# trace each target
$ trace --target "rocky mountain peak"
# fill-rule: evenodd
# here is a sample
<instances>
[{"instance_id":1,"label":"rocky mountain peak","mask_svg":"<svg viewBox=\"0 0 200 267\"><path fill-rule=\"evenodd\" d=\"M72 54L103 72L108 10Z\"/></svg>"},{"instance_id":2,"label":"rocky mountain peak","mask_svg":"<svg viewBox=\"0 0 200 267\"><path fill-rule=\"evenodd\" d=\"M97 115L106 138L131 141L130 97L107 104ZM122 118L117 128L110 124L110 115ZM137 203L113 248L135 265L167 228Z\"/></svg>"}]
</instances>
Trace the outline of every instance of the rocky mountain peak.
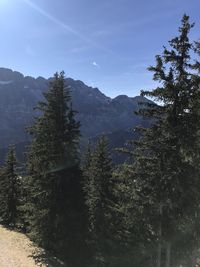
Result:
<instances>
[{"instance_id":1,"label":"rocky mountain peak","mask_svg":"<svg viewBox=\"0 0 200 267\"><path fill-rule=\"evenodd\" d=\"M0 81L19 81L19 80L24 78L23 74L21 74L21 73L17 71L13 71L10 69L4 68L0 68Z\"/></svg>"},{"instance_id":2,"label":"rocky mountain peak","mask_svg":"<svg viewBox=\"0 0 200 267\"><path fill-rule=\"evenodd\" d=\"M66 85L69 87L74 109L78 111L77 118L81 123L81 129L82 137L85 138L96 136L102 133L111 133L123 129L132 128L142 118L139 118L134 115L134 110L138 109L138 101L142 98L131 98L125 95L121 95L113 99L103 94L99 89L88 86L80 80L74 80L70 78L66 78ZM43 92L48 89L48 85L52 78L46 79L42 77L34 78L30 76L25 76L19 72L10 70L11 69L0 68L0 108L1 112L0 117L0 130L1 142L0 146L6 147L10 142L14 143L27 141L29 137L27 135L25 129L28 126L33 122L33 118L38 114L33 109L43 98Z\"/></svg>"}]
</instances>

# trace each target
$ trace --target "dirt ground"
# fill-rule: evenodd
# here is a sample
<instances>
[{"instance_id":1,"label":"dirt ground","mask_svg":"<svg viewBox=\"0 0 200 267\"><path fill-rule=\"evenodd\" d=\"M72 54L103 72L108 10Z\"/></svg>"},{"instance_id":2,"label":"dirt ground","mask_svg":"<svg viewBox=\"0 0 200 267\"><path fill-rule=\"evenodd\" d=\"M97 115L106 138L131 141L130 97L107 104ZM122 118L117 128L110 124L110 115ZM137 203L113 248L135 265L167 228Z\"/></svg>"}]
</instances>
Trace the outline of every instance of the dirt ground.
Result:
<instances>
[{"instance_id":1,"label":"dirt ground","mask_svg":"<svg viewBox=\"0 0 200 267\"><path fill-rule=\"evenodd\" d=\"M42 261L45 257L45 255L43 259L44 252L40 249L36 249L31 241L23 234L13 231L11 231L0 226L0 267L33 267L37 266L44 267L48 266L50 267L54 267L67 266L60 262L59 262L54 258L53 258L49 260L45 259L46 264Z\"/></svg>"}]
</instances>

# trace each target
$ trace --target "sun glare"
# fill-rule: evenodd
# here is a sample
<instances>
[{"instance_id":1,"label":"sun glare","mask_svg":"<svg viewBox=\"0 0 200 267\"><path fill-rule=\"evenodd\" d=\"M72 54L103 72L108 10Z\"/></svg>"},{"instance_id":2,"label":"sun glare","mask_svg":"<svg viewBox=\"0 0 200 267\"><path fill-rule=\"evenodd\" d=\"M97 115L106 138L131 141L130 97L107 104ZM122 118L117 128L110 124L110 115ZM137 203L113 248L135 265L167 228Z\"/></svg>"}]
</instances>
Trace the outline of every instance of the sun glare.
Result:
<instances>
[{"instance_id":1,"label":"sun glare","mask_svg":"<svg viewBox=\"0 0 200 267\"><path fill-rule=\"evenodd\" d=\"M9 0L0 0L0 4L1 6L6 4L8 1Z\"/></svg>"}]
</instances>

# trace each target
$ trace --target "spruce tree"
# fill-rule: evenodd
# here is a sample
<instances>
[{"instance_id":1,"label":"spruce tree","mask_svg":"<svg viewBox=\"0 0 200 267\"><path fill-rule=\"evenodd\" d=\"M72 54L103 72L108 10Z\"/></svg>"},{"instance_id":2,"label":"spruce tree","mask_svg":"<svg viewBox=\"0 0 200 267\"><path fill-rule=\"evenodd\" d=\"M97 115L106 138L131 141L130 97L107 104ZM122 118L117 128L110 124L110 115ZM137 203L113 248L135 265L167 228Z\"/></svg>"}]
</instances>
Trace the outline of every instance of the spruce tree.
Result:
<instances>
[{"instance_id":1,"label":"spruce tree","mask_svg":"<svg viewBox=\"0 0 200 267\"><path fill-rule=\"evenodd\" d=\"M32 142L28 151L28 160L27 167L28 175L26 181L27 195L26 193L27 200L24 206L26 223L28 227L28 232L32 239L44 247L52 251L73 264L73 266L80 266L79 264L82 259L80 255L78 257L79 252L82 254L81 247L84 243L82 233L84 228L83 207L83 196L81 186L81 174L79 166L78 144L80 135L79 130L80 125L75 119L75 113L72 108L69 92L65 85L64 73L62 71L60 74L56 73L53 80L50 84L49 90L44 94L45 102L40 102L37 108L40 110L41 114L35 121L34 125L28 129L32 137Z\"/></svg>"},{"instance_id":2,"label":"spruce tree","mask_svg":"<svg viewBox=\"0 0 200 267\"><path fill-rule=\"evenodd\" d=\"M5 162L1 170L0 177L0 217L3 224L7 226L15 226L17 222L19 213L18 206L19 208L20 180L19 176L17 173L16 166L17 168L17 163L15 154L15 150L13 146L10 146L8 150L8 151Z\"/></svg>"},{"instance_id":3,"label":"spruce tree","mask_svg":"<svg viewBox=\"0 0 200 267\"><path fill-rule=\"evenodd\" d=\"M195 63L191 60L191 55L195 52L193 44L189 41L189 33L194 25L189 23L189 17L184 15L182 19L182 24L179 30L179 36L172 39L169 43L170 49L164 47L164 53L160 56L156 56L156 66L148 69L154 73L154 80L159 82L161 85L151 91L142 91L142 96L146 96L152 98L155 102L140 103L143 104L138 114L143 116L152 120L152 126L148 129L139 128L137 130L144 136L134 143L134 166L131 178L135 180L134 192L137 192L137 196L141 201L144 219L145 229L151 229L152 234L150 238L152 240L151 253L152 257L156 259L155 264L159 267L163 265L163 260L162 256L165 255L165 266L169 267L173 263L180 259L181 251L191 253L190 249L195 246L194 241L198 238L194 236L190 228L194 226L195 216L195 211L199 209L199 192L195 189L199 188L199 171L198 167L194 162L197 152L195 147L199 139L198 133L200 118L198 109L195 103L200 98L199 85L200 81L199 72L194 70L199 64L197 60ZM180 239L186 240L192 242L179 242Z\"/></svg>"},{"instance_id":4,"label":"spruce tree","mask_svg":"<svg viewBox=\"0 0 200 267\"><path fill-rule=\"evenodd\" d=\"M86 204L88 208L89 224L89 240L90 244L93 248L93 252L94 262L95 266L104 266L107 262L110 256L111 250L110 241L112 240L111 236L112 222L112 215L111 204L113 200L112 183L112 161L110 153L108 148L108 144L105 135L98 140L95 148L93 152L91 153L90 149L88 150L86 164L84 168L85 186L84 186L86 197Z\"/></svg>"}]
</instances>

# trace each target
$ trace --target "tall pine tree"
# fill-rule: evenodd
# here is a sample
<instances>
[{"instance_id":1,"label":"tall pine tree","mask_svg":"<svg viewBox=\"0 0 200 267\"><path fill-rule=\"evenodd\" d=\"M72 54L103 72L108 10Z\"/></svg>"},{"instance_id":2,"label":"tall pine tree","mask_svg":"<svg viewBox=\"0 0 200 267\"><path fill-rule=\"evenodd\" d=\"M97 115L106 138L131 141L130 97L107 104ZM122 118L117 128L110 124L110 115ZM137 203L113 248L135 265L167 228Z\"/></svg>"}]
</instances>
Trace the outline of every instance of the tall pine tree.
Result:
<instances>
[{"instance_id":1,"label":"tall pine tree","mask_svg":"<svg viewBox=\"0 0 200 267\"><path fill-rule=\"evenodd\" d=\"M106 265L111 253L111 245L110 241L113 239L111 238L112 232L112 214L111 205L113 200L112 183L112 161L110 153L108 148L108 144L105 135L98 140L95 148L92 154L90 148L88 149L84 169L85 184L84 187L86 198L86 204L88 208L89 224L89 240L90 244L93 248L93 258L95 266L102 266Z\"/></svg>"},{"instance_id":2,"label":"tall pine tree","mask_svg":"<svg viewBox=\"0 0 200 267\"><path fill-rule=\"evenodd\" d=\"M79 266L82 261L81 254L83 249L84 241L81 234L84 230L83 205L84 204L81 186L81 174L79 164L78 144L80 135L79 130L80 125L74 118L75 113L72 108L69 92L65 85L64 73L62 71L60 74L56 73L53 80L50 84L49 90L44 95L45 101L39 103L38 108L42 115L36 119L34 125L28 129L32 137L32 142L28 151L28 159L27 168L28 174L25 185L27 189L26 202L24 206L25 216L25 220L28 227L28 231L31 238L47 249L51 250L59 256L71 263L74 266Z\"/></svg>"},{"instance_id":3,"label":"tall pine tree","mask_svg":"<svg viewBox=\"0 0 200 267\"><path fill-rule=\"evenodd\" d=\"M10 146L8 150L8 151L5 162L1 170L0 177L0 218L4 225L9 226L15 226L17 221L19 218L19 209L20 185L20 179L16 169L17 165L16 157L15 154L15 150L13 146Z\"/></svg>"},{"instance_id":4,"label":"tall pine tree","mask_svg":"<svg viewBox=\"0 0 200 267\"><path fill-rule=\"evenodd\" d=\"M191 253L190 249L197 245L198 236L196 230L194 235L194 228L197 221L195 218L197 210L199 209L199 193L197 189L199 186L199 168L197 164L194 164L197 154L196 145L199 141L198 133L200 122L199 112L196 103L200 97L199 86L200 83L199 70L195 71L199 65L199 61L193 62L191 55L196 52L193 45L189 39L189 32L194 25L189 23L189 17L185 14L182 19L182 24L179 30L179 36L172 39L169 43L170 49L165 47L162 56L156 56L156 66L148 69L154 73L154 80L159 82L161 85L151 91L142 91L142 96L150 97L157 102L153 103L151 102L144 103L138 114L153 120L152 126L148 129L139 128L138 131L144 136L135 142L134 155L134 166L132 173L132 178L135 182L134 190L141 201L144 219L145 229L151 229L151 234L150 240L152 240L151 253L149 260L149 265L163 266L164 262L166 267L170 266L180 259L181 254Z\"/></svg>"}]
</instances>

